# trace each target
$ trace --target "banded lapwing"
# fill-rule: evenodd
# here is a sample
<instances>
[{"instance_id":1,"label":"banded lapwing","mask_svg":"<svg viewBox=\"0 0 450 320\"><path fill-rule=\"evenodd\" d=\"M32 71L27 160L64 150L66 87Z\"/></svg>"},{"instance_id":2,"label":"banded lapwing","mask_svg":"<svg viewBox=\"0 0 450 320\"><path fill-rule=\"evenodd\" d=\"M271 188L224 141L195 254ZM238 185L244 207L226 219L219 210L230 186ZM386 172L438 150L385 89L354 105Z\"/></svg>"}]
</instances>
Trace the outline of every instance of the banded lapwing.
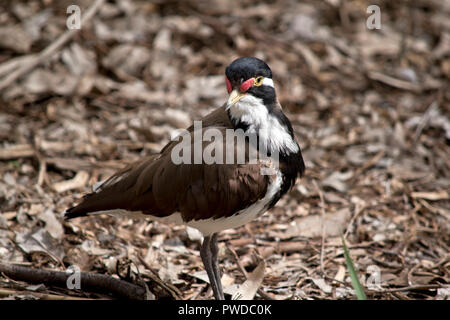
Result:
<instances>
[{"instance_id":1,"label":"banded lapwing","mask_svg":"<svg viewBox=\"0 0 450 320\"><path fill-rule=\"evenodd\" d=\"M294 136L293 128L278 102L270 67L263 61L253 57L244 57L233 61L226 69L226 86L230 97L226 103L190 127L166 145L159 154L149 156L120 170L85 196L79 204L64 212L67 219L97 214L127 215L183 224L198 229L204 237L200 253L216 299L224 299L217 257L218 253L217 234L222 230L239 227L260 216L275 205L279 199L293 187L297 178L303 174L305 168L300 148ZM230 133L236 136L229 140Z\"/></svg>"}]
</instances>

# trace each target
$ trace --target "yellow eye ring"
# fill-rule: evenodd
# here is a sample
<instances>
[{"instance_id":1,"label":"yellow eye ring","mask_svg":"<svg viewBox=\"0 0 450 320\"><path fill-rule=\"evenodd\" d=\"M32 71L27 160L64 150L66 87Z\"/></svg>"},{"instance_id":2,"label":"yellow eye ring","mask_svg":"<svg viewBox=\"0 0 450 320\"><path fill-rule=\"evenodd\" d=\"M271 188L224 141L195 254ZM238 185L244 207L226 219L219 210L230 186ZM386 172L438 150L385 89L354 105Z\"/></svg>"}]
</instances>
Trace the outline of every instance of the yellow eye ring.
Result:
<instances>
[{"instance_id":1,"label":"yellow eye ring","mask_svg":"<svg viewBox=\"0 0 450 320\"><path fill-rule=\"evenodd\" d=\"M264 77L263 76L259 76L255 78L253 85L256 86L261 86L263 82Z\"/></svg>"}]
</instances>

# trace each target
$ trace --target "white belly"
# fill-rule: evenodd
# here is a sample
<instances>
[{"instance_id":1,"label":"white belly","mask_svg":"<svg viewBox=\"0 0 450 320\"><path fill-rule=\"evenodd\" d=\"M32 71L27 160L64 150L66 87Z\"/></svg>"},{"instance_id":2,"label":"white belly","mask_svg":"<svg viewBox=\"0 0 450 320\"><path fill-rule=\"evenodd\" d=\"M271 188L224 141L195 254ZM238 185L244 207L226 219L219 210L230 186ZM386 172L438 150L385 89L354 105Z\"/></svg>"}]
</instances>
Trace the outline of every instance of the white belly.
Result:
<instances>
[{"instance_id":1,"label":"white belly","mask_svg":"<svg viewBox=\"0 0 450 320\"><path fill-rule=\"evenodd\" d=\"M207 236L220 231L241 226L255 219L265 212L269 204L275 195L280 189L282 182L282 175L280 171L277 171L276 177L269 186L264 197L256 202L252 205L242 210L231 216L217 219L212 219L192 220L187 223L188 226L198 229L204 236Z\"/></svg>"}]
</instances>

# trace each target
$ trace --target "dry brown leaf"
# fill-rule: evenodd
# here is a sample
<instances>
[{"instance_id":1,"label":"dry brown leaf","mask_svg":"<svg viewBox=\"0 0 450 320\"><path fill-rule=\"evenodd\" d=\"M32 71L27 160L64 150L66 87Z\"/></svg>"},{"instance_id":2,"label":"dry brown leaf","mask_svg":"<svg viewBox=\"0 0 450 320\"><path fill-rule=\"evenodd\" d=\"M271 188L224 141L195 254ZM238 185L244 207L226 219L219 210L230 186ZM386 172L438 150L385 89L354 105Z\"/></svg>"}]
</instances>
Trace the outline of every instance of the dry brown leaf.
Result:
<instances>
[{"instance_id":1,"label":"dry brown leaf","mask_svg":"<svg viewBox=\"0 0 450 320\"><path fill-rule=\"evenodd\" d=\"M52 209L49 208L38 215L39 219L45 222L45 228L52 237L56 239L62 239L62 238L64 234L64 230L62 225L59 220L55 217L55 214Z\"/></svg>"},{"instance_id":2,"label":"dry brown leaf","mask_svg":"<svg viewBox=\"0 0 450 320\"><path fill-rule=\"evenodd\" d=\"M252 272L247 275L247 280L241 285L235 286L234 293L229 287L228 291L232 296L232 300L253 300L254 297L261 284L264 277L265 263L263 259L258 265Z\"/></svg>"},{"instance_id":3,"label":"dry brown leaf","mask_svg":"<svg viewBox=\"0 0 450 320\"><path fill-rule=\"evenodd\" d=\"M318 237L322 235L322 219L321 215L310 215L296 220L289 226L288 230L284 233L284 237L302 236L305 237ZM335 212L330 213L326 213L324 217L324 232L326 237L338 236L345 228L350 220L351 214L348 207Z\"/></svg>"}]
</instances>

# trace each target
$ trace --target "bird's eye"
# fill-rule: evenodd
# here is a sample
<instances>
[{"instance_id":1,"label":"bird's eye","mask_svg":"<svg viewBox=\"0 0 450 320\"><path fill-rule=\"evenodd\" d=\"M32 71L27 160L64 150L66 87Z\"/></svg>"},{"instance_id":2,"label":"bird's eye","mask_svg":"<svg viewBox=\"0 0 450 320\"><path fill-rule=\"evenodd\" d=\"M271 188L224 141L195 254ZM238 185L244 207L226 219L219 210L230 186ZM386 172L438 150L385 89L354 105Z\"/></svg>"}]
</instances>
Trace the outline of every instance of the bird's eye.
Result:
<instances>
[{"instance_id":1,"label":"bird's eye","mask_svg":"<svg viewBox=\"0 0 450 320\"><path fill-rule=\"evenodd\" d=\"M261 86L263 82L263 78L264 79L262 76L259 76L255 78L254 83L253 85L256 86Z\"/></svg>"}]
</instances>

